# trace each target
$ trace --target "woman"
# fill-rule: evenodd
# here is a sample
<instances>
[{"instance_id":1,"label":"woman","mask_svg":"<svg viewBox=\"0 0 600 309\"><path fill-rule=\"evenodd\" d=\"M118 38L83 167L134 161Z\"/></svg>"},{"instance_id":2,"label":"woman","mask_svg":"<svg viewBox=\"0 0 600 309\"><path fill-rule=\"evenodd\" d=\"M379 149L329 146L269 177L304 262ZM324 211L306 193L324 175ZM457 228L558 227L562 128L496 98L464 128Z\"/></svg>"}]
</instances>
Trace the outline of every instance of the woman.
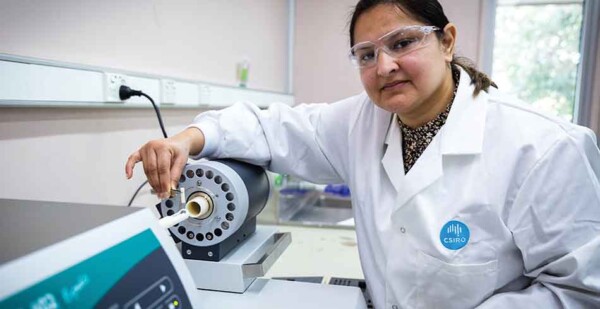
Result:
<instances>
[{"instance_id":1,"label":"woman","mask_svg":"<svg viewBox=\"0 0 600 309\"><path fill-rule=\"evenodd\" d=\"M479 306L486 308L521 308L600 307L600 217L599 154L593 133L586 129L532 112L497 94L491 81L472 67L457 62L454 57L457 28L449 22L437 0L361 0L357 5L350 24L351 60L358 66L365 93L331 104L302 105L292 108L276 104L264 112L250 104L241 103L220 111L211 111L199 115L188 129L170 139L151 141L130 156L126 166L127 177L131 177L134 163L142 161L150 184L163 198L177 181L188 156L215 158L232 157L260 165L276 172L295 175L314 182L329 183L345 182L350 186L361 262L376 308L465 308Z\"/></svg>"}]
</instances>

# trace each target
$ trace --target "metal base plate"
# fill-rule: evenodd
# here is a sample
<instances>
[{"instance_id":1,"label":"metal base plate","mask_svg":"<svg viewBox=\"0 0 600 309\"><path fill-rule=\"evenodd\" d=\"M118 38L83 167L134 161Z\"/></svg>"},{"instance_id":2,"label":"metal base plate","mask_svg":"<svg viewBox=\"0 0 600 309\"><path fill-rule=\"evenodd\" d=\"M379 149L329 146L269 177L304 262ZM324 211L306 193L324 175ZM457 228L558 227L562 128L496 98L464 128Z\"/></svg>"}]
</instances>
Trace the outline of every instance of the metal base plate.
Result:
<instances>
[{"instance_id":1,"label":"metal base plate","mask_svg":"<svg viewBox=\"0 0 600 309\"><path fill-rule=\"evenodd\" d=\"M218 262L212 261L184 259L191 273L197 288L210 290L243 293L257 277L263 276L269 268L281 254L291 241L291 237L289 233L278 233L276 228L272 227L257 226L256 232L249 237Z\"/></svg>"}]
</instances>

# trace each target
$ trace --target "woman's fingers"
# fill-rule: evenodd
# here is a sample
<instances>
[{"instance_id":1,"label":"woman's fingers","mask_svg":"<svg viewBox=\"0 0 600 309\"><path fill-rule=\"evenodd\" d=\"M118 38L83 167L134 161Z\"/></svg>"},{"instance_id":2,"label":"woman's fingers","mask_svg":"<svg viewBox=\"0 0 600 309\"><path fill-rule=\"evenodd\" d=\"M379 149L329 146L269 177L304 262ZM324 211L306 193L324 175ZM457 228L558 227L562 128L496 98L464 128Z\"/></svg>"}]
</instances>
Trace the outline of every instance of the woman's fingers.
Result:
<instances>
[{"instance_id":1,"label":"woman's fingers","mask_svg":"<svg viewBox=\"0 0 600 309\"><path fill-rule=\"evenodd\" d=\"M158 174L158 166L156 156L155 149L148 147L143 147L141 151L142 159L144 170L149 183L153 190L160 196L161 191L160 186L160 182Z\"/></svg>"},{"instance_id":2,"label":"woman's fingers","mask_svg":"<svg viewBox=\"0 0 600 309\"><path fill-rule=\"evenodd\" d=\"M148 182L159 198L165 198L169 197L172 189L177 188L178 184L179 178L186 163L190 151L188 137L184 134L198 134L196 129L189 131L177 138L177 136L168 139L154 140L147 143L138 150L130 155L125 166L125 170L127 178L132 178L134 166L138 162L142 162L143 166Z\"/></svg>"},{"instance_id":3,"label":"woman's fingers","mask_svg":"<svg viewBox=\"0 0 600 309\"><path fill-rule=\"evenodd\" d=\"M173 188L177 188L179 179L183 171L183 168L187 162L187 160L188 156L186 154L179 152L175 152L172 162L170 173L170 178L171 184Z\"/></svg>"},{"instance_id":4,"label":"woman's fingers","mask_svg":"<svg viewBox=\"0 0 600 309\"><path fill-rule=\"evenodd\" d=\"M157 190L156 190L160 198L166 198L170 196L171 184L171 174L170 176L171 168L171 164L172 158L171 153L168 149L164 148L159 148L156 152L157 172L159 184Z\"/></svg>"},{"instance_id":5,"label":"woman's fingers","mask_svg":"<svg viewBox=\"0 0 600 309\"><path fill-rule=\"evenodd\" d=\"M133 170L136 163L141 161L142 159L139 150L131 154L128 159L126 163L125 170L127 179L131 179L131 178L133 174Z\"/></svg>"}]
</instances>

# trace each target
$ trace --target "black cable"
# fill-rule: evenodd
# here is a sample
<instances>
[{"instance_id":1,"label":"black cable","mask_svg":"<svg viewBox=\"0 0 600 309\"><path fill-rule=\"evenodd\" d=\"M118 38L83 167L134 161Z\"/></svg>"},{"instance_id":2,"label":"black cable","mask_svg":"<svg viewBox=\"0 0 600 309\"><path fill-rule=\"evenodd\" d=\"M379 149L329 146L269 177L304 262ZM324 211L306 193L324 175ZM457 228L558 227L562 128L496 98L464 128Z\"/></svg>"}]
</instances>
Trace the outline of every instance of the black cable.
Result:
<instances>
[{"instance_id":1,"label":"black cable","mask_svg":"<svg viewBox=\"0 0 600 309\"><path fill-rule=\"evenodd\" d=\"M143 96L148 99L151 103L154 109L157 116L160 127L162 131L163 135L164 138L168 138L159 109L152 98L148 95L138 90L134 90L126 86L122 85L119 90L119 95L121 100L126 100L133 96Z\"/></svg>"},{"instance_id":2,"label":"black cable","mask_svg":"<svg viewBox=\"0 0 600 309\"><path fill-rule=\"evenodd\" d=\"M151 103L155 111L164 138L168 138L159 109L152 98L148 95L138 90L134 90L126 86L122 85L119 90L119 95L121 100L126 100L133 96L143 96L148 99ZM139 186L131 198L127 206L130 207L132 203L141 189L148 183L148 179Z\"/></svg>"},{"instance_id":3,"label":"black cable","mask_svg":"<svg viewBox=\"0 0 600 309\"><path fill-rule=\"evenodd\" d=\"M139 186L131 198L128 204L127 203L127 207L130 207L132 204L135 198L139 192L148 182L148 180L146 180Z\"/></svg>"},{"instance_id":4,"label":"black cable","mask_svg":"<svg viewBox=\"0 0 600 309\"><path fill-rule=\"evenodd\" d=\"M141 95L145 97L149 100L150 100L156 113L161 130L162 130L163 136L165 139L169 137L168 136L164 127L163 120L162 122L162 117L160 113L160 111L155 103L151 97L146 94L142 92Z\"/></svg>"}]
</instances>

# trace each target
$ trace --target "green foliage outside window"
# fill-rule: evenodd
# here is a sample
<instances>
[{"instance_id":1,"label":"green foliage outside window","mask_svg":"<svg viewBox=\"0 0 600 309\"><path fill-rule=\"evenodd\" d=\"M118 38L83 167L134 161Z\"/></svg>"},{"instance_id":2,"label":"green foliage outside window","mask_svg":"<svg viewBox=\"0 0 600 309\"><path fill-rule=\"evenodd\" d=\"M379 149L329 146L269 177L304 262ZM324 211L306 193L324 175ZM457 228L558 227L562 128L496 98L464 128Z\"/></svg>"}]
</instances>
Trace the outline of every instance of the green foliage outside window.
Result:
<instances>
[{"instance_id":1,"label":"green foliage outside window","mask_svg":"<svg viewBox=\"0 0 600 309\"><path fill-rule=\"evenodd\" d=\"M562 4L560 5L533 5L501 6L497 8L494 50L493 77L500 89L515 95L538 110L555 115L572 122L575 98L578 68L580 60L580 42L582 19L582 4Z\"/></svg>"}]
</instances>

